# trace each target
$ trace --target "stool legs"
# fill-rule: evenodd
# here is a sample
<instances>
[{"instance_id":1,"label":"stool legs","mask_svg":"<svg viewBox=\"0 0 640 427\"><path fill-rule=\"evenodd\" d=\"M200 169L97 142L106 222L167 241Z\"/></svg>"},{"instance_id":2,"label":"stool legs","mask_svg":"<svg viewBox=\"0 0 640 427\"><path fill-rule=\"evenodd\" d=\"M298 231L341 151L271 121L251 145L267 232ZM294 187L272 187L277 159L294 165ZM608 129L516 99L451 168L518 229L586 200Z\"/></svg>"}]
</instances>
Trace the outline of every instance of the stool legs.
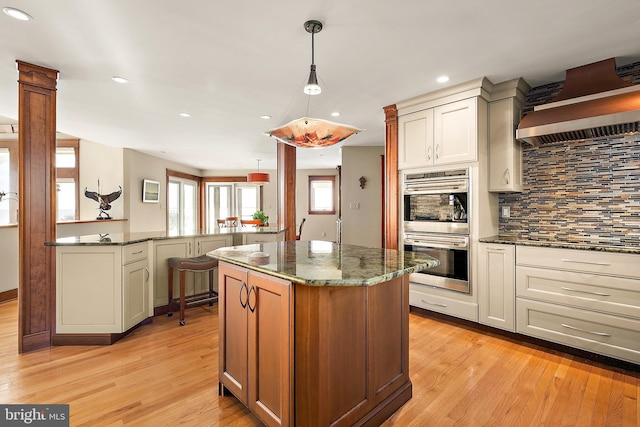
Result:
<instances>
[{"instance_id":1,"label":"stool legs","mask_svg":"<svg viewBox=\"0 0 640 427\"><path fill-rule=\"evenodd\" d=\"M184 314L185 316L185 281L186 271L182 270L180 272L180 325L183 326L185 325Z\"/></svg>"},{"instance_id":2,"label":"stool legs","mask_svg":"<svg viewBox=\"0 0 640 427\"><path fill-rule=\"evenodd\" d=\"M173 305L173 268L169 267L168 272L168 314L167 312L168 317L172 317L173 315L173 309L172 311Z\"/></svg>"}]
</instances>

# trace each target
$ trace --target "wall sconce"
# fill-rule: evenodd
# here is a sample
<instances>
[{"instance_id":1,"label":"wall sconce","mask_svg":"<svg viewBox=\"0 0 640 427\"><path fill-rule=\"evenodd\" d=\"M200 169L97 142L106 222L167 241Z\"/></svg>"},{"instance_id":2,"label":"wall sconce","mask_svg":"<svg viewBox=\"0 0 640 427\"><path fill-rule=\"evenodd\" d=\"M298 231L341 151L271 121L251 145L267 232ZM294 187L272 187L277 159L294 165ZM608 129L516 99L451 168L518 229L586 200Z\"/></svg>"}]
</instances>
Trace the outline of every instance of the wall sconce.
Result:
<instances>
[{"instance_id":1,"label":"wall sconce","mask_svg":"<svg viewBox=\"0 0 640 427\"><path fill-rule=\"evenodd\" d=\"M363 176L362 175L359 179L360 184L360 188L363 189L365 188L366 181L367 181L365 177Z\"/></svg>"}]
</instances>

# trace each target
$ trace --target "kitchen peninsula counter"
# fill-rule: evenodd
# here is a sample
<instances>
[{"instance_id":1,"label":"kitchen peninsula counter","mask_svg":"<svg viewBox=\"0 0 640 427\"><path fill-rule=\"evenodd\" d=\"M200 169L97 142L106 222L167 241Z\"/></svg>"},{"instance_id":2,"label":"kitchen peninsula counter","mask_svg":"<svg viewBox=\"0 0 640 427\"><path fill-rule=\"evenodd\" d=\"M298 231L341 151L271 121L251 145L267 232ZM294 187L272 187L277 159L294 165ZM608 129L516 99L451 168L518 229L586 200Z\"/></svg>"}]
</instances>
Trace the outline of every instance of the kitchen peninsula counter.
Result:
<instances>
[{"instance_id":1,"label":"kitchen peninsula counter","mask_svg":"<svg viewBox=\"0 0 640 427\"><path fill-rule=\"evenodd\" d=\"M408 368L409 273L436 266L439 261L424 255L402 251L367 248L321 241L287 241L283 242L219 248L207 254L219 259L219 390L222 395L230 392L257 415L266 425L341 426L363 425L378 426L412 397Z\"/></svg>"}]
</instances>

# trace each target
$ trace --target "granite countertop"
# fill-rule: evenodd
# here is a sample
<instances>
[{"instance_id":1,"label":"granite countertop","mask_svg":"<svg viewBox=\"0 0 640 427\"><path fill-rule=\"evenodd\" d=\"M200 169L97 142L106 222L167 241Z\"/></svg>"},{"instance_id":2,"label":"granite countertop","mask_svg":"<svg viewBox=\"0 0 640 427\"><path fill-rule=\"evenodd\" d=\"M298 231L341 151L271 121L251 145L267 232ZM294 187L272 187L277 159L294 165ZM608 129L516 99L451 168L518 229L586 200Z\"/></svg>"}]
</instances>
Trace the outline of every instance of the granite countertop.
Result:
<instances>
[{"instance_id":1,"label":"granite countertop","mask_svg":"<svg viewBox=\"0 0 640 427\"><path fill-rule=\"evenodd\" d=\"M286 230L275 227L266 227L244 226L242 227L229 227L219 228L209 232L200 231L192 234L170 235L163 231L149 232L115 233L95 234L91 235L75 236L59 238L54 242L46 242L45 246L89 246L112 245L126 245L144 242L150 240L163 240L190 237L203 237L219 235L250 234L277 234Z\"/></svg>"},{"instance_id":2,"label":"granite countertop","mask_svg":"<svg viewBox=\"0 0 640 427\"><path fill-rule=\"evenodd\" d=\"M636 246L611 245L607 245L599 243L593 243L582 241L569 241L546 239L533 239L525 236L509 235L498 235L478 239L479 242L486 243L542 247L558 248L580 250L586 250L621 253L636 254L640 254L640 247Z\"/></svg>"},{"instance_id":3,"label":"granite countertop","mask_svg":"<svg viewBox=\"0 0 640 427\"><path fill-rule=\"evenodd\" d=\"M386 249L372 248L322 241L286 241L284 242L256 244L219 248L206 254L214 258L294 282L310 286L368 286L378 284L400 276L437 266L439 262L435 259L422 254ZM261 251L266 258L268 254L268 263L258 265L249 261L249 255Z\"/></svg>"}]
</instances>

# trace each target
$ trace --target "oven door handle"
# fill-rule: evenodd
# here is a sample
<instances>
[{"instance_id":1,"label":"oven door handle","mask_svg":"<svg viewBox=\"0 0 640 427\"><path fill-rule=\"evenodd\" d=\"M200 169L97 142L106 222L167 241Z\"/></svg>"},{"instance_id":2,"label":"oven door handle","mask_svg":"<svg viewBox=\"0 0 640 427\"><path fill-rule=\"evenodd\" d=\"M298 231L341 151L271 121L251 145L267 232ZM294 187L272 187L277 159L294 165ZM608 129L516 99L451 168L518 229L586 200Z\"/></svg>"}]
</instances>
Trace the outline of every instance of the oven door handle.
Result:
<instances>
[{"instance_id":1,"label":"oven door handle","mask_svg":"<svg viewBox=\"0 0 640 427\"><path fill-rule=\"evenodd\" d=\"M468 243L466 240L460 241L454 241L442 239L435 239L427 241L421 241L409 239L405 239L405 244L412 244L417 246L438 248L451 249L468 249Z\"/></svg>"},{"instance_id":2,"label":"oven door handle","mask_svg":"<svg viewBox=\"0 0 640 427\"><path fill-rule=\"evenodd\" d=\"M405 194L414 194L421 193L425 194L434 193L434 194L441 193L445 193L466 192L468 189L468 185L466 181L457 181L453 182L442 182L430 184L426 183L405 183Z\"/></svg>"}]
</instances>

